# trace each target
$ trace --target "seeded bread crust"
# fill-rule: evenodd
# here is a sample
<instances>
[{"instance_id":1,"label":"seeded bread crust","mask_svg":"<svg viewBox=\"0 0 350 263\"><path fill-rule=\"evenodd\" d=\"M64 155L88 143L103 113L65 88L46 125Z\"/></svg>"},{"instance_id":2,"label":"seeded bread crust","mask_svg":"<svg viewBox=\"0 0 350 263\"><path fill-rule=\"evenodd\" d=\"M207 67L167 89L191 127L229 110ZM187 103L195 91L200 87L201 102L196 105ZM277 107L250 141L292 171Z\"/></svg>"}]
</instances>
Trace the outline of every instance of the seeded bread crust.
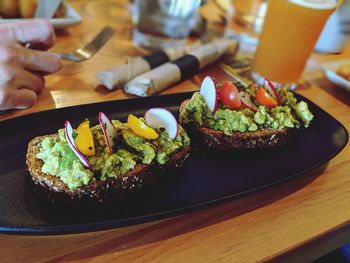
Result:
<instances>
[{"instance_id":1,"label":"seeded bread crust","mask_svg":"<svg viewBox=\"0 0 350 263\"><path fill-rule=\"evenodd\" d=\"M35 157L40 149L42 140L46 137L57 137L57 133L34 138L29 143L26 158L26 164L33 183L33 187L36 194L47 201L54 203L82 203L86 204L93 203L104 203L116 199L126 197L143 187L157 180L166 170L182 166L183 162L188 158L190 151L190 147L183 148L174 153L166 164L161 166L154 162L148 165L138 164L131 170L123 175L116 178L111 178L104 181L96 181L84 186L79 187L74 190L70 190L66 184L57 177L49 174L43 173L41 170L43 162Z\"/></svg>"},{"instance_id":2,"label":"seeded bread crust","mask_svg":"<svg viewBox=\"0 0 350 263\"><path fill-rule=\"evenodd\" d=\"M210 148L214 148L218 150L243 149L260 149L276 147L281 146L289 142L293 137L297 129L286 128L279 130L267 129L263 129L255 131L239 132L233 132L229 135L225 134L224 132L204 127L200 127L194 123L185 124L181 123L181 124L186 130L191 138L204 145ZM180 112L184 110L186 106L189 102L189 100L185 100L180 107Z\"/></svg>"}]
</instances>

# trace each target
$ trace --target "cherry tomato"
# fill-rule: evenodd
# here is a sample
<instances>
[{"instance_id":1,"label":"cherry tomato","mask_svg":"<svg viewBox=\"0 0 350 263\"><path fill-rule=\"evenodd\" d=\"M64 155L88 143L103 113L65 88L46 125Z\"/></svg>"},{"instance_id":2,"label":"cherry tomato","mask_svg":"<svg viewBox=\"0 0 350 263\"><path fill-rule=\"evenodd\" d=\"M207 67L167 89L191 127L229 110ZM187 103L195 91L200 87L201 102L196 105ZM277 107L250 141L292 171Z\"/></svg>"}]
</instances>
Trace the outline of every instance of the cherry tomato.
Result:
<instances>
[{"instance_id":1,"label":"cherry tomato","mask_svg":"<svg viewBox=\"0 0 350 263\"><path fill-rule=\"evenodd\" d=\"M241 102L239 92L236 86L230 81L224 81L219 92L219 96L220 100L223 104L227 106L231 109L239 109L241 106Z\"/></svg>"},{"instance_id":2,"label":"cherry tomato","mask_svg":"<svg viewBox=\"0 0 350 263\"><path fill-rule=\"evenodd\" d=\"M256 95L256 101L261 105L263 105L269 107L274 107L278 105L277 101L263 88L261 87L257 90Z\"/></svg>"}]
</instances>

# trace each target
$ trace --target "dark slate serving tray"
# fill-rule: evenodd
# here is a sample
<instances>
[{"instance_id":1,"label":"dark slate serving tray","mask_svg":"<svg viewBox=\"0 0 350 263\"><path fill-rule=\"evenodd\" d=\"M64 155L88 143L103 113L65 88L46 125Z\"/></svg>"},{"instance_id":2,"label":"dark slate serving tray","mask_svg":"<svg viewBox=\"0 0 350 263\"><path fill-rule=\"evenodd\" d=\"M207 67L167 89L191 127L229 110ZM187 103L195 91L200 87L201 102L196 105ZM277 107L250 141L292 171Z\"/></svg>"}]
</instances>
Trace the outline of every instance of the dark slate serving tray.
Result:
<instances>
[{"instance_id":1,"label":"dark slate serving tray","mask_svg":"<svg viewBox=\"0 0 350 263\"><path fill-rule=\"evenodd\" d=\"M0 232L23 234L55 234L74 233L106 229L140 223L176 215L239 196L304 174L330 160L344 148L348 141L348 134L344 126L331 116L313 103L299 95L297 97L308 102L315 118L310 127L300 131L290 144L277 149L260 151L241 151L226 153L193 151L183 168L169 172L163 179L151 188L145 189L136 195L106 207L92 208L82 211L65 207L47 206L38 201L32 193L31 184L25 166L25 156L28 142L34 137L55 132L64 125L66 119L70 120L74 127L85 118L89 118L93 124L97 124L98 111L102 111L112 118L125 120L129 113L141 116L149 107L165 107L177 115L179 104L185 99L190 97L192 93L179 94L141 98L77 106L37 113L0 122Z\"/></svg>"}]
</instances>

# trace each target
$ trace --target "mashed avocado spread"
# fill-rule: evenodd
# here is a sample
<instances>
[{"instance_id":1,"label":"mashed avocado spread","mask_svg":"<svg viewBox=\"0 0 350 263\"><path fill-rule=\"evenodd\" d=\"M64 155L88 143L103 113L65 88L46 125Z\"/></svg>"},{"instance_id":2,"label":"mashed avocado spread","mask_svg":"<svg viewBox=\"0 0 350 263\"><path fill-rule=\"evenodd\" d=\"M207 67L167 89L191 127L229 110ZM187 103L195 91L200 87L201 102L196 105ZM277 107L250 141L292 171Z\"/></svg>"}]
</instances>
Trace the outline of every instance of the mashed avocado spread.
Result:
<instances>
[{"instance_id":1,"label":"mashed avocado spread","mask_svg":"<svg viewBox=\"0 0 350 263\"><path fill-rule=\"evenodd\" d=\"M302 124L307 128L313 117L312 113L310 112L306 103L302 101L298 103L292 92L288 91L287 88L281 88L279 91L282 101L282 106L278 106L270 108L261 105L257 105L258 109L256 112L242 106L239 110L231 110L220 103L214 114L209 109L204 99L199 92L194 93L191 99L185 108L185 109L180 112L180 123L186 124L192 122L200 126L222 131L228 135L235 131L244 132L267 128L278 130L285 128L299 128ZM253 89L245 91L250 94L255 94Z\"/></svg>"},{"instance_id":2,"label":"mashed avocado spread","mask_svg":"<svg viewBox=\"0 0 350 263\"><path fill-rule=\"evenodd\" d=\"M179 130L177 136L174 140L169 139L167 132L163 130L157 130L159 137L154 140L148 140L142 137L137 136L129 129L127 125L117 120L111 121L118 131L118 135L115 139L115 147L114 152L110 154L103 135L100 125L95 126L91 128L96 152L94 156L87 157L92 166L90 170L85 168L69 146L65 138L65 132L63 128L58 131L58 137L47 137L42 141L40 150L35 157L43 161L42 172L59 177L62 181L68 185L69 189L73 190L96 180L104 180L117 177L133 169L138 163L149 164L154 161L162 165L166 163L172 153L180 148L189 146L190 140L185 131L179 125Z\"/></svg>"}]
</instances>

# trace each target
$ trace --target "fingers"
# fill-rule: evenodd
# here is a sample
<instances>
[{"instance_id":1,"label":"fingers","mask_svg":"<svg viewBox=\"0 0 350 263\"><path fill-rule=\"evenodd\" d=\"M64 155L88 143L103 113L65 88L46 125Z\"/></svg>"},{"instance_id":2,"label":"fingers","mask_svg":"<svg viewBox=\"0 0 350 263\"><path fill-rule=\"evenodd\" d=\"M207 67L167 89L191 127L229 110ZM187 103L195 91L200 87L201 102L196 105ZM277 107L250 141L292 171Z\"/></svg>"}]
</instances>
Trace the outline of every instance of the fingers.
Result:
<instances>
[{"instance_id":1,"label":"fingers","mask_svg":"<svg viewBox=\"0 0 350 263\"><path fill-rule=\"evenodd\" d=\"M36 75L24 70L20 70L17 74L18 75L14 78L13 85L13 86L19 89L23 88L32 90L33 91L37 94L41 93L45 85L44 79L42 76Z\"/></svg>"},{"instance_id":2,"label":"fingers","mask_svg":"<svg viewBox=\"0 0 350 263\"><path fill-rule=\"evenodd\" d=\"M37 98L38 94L40 94L45 86L44 79L42 76L38 76L22 69L18 70L12 68L7 70L13 72L9 75L0 74L0 110L4 110L16 108L17 109L22 109L27 108L34 104ZM0 73L6 72L6 70L1 70Z\"/></svg>"},{"instance_id":3,"label":"fingers","mask_svg":"<svg viewBox=\"0 0 350 263\"><path fill-rule=\"evenodd\" d=\"M44 77L38 74L34 74L24 69L19 63L15 63L4 65L0 65L0 93L4 91L2 90L13 89L26 88L32 90L37 94L41 93L42 89L43 89L45 84Z\"/></svg>"},{"instance_id":4,"label":"fingers","mask_svg":"<svg viewBox=\"0 0 350 263\"><path fill-rule=\"evenodd\" d=\"M27 89L10 89L0 93L0 108L1 110L14 109L24 109L28 108L33 105L36 101L37 99L37 95L34 91Z\"/></svg>"},{"instance_id":5,"label":"fingers","mask_svg":"<svg viewBox=\"0 0 350 263\"><path fill-rule=\"evenodd\" d=\"M57 71L61 68L61 62L59 56L52 53L35 50L27 50L20 44L29 43L34 44L34 46L39 46L43 45L45 50L54 44L55 36L52 27L47 20L30 20L32 21L0 26L0 110L4 110L13 108L22 109L27 108L34 104L38 96L42 91L45 85L43 77L32 72L53 73Z\"/></svg>"},{"instance_id":6,"label":"fingers","mask_svg":"<svg viewBox=\"0 0 350 263\"><path fill-rule=\"evenodd\" d=\"M23 48L22 52L19 53L18 57L19 61L23 66L26 69L34 71L39 71L49 73L54 73L58 71L62 66L62 64L59 55L53 53L40 51L31 50L25 49Z\"/></svg>"},{"instance_id":7,"label":"fingers","mask_svg":"<svg viewBox=\"0 0 350 263\"><path fill-rule=\"evenodd\" d=\"M55 42L55 36L53 28L48 20L38 19L33 19L33 20L16 23L11 24L7 26L4 30L3 35L9 39L17 41L21 43L30 43L35 44L39 43L43 45L44 49L47 49L53 46Z\"/></svg>"},{"instance_id":8,"label":"fingers","mask_svg":"<svg viewBox=\"0 0 350 263\"><path fill-rule=\"evenodd\" d=\"M0 47L0 63L11 64L19 62L23 68L32 71L38 71L46 73L54 73L58 71L62 66L61 60L59 55L50 52L31 50L24 48L18 44L14 44L10 46Z\"/></svg>"},{"instance_id":9,"label":"fingers","mask_svg":"<svg viewBox=\"0 0 350 263\"><path fill-rule=\"evenodd\" d=\"M24 109L28 108L33 105L36 101L37 99L37 95L34 91L27 89L18 89L13 92L13 99L12 99L14 103L13 108L20 109Z\"/></svg>"}]
</instances>

